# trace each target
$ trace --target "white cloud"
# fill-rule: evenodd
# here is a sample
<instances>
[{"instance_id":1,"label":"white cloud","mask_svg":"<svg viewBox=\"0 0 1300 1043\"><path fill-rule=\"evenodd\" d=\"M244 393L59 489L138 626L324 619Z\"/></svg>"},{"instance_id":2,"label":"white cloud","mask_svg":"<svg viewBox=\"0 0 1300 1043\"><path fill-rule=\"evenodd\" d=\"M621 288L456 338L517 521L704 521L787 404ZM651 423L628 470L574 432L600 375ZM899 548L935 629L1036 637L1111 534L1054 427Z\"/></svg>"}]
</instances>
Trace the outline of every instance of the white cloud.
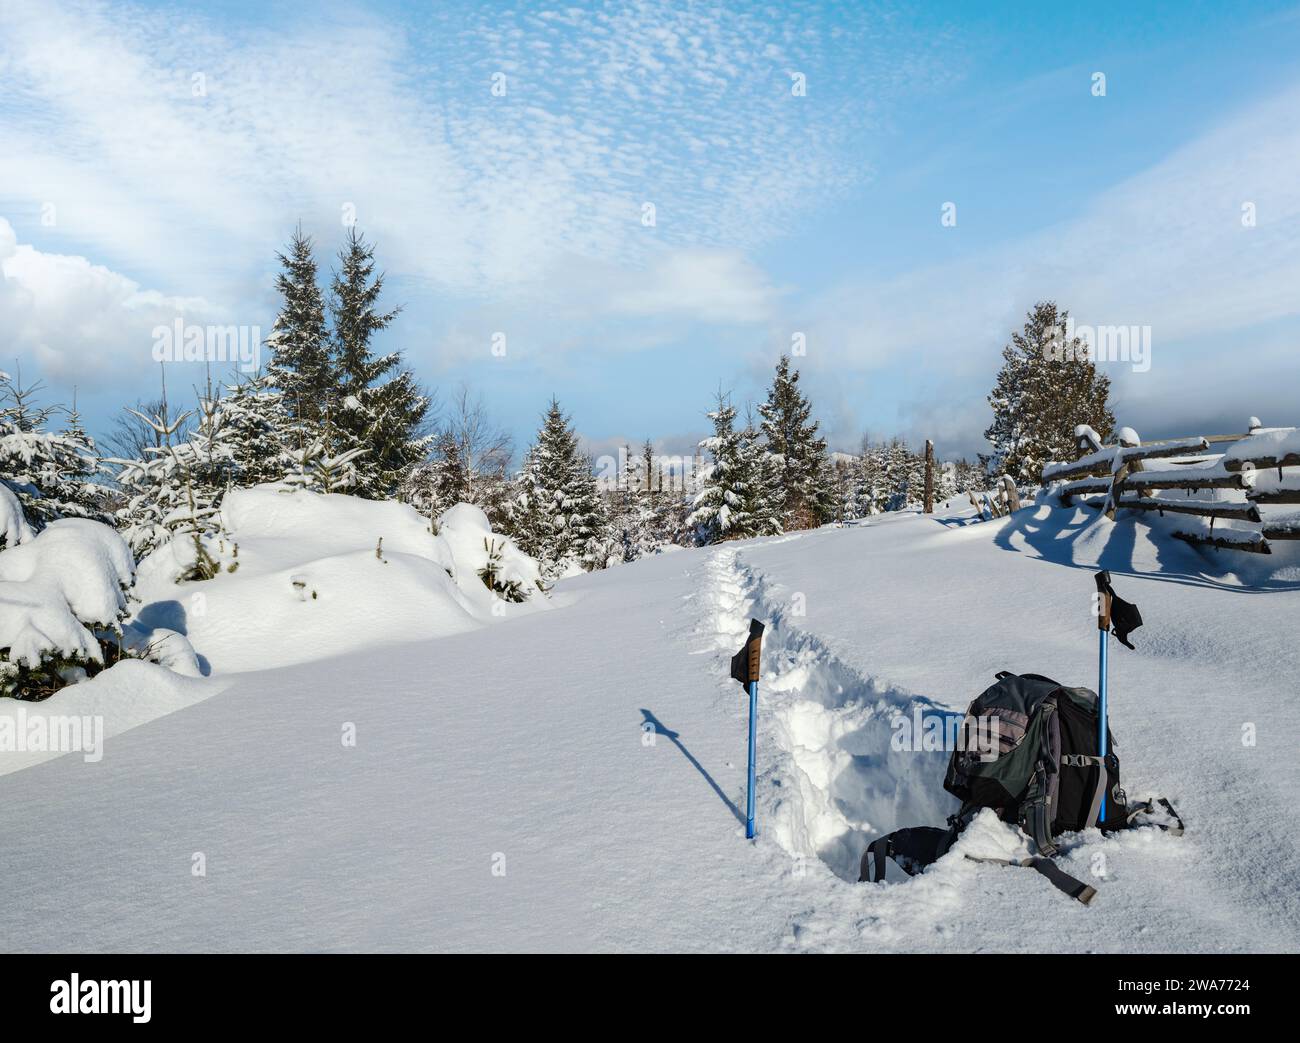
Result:
<instances>
[{"instance_id":1,"label":"white cloud","mask_svg":"<svg viewBox=\"0 0 1300 1043\"><path fill-rule=\"evenodd\" d=\"M684 318L714 323L755 323L764 321L770 316L776 292L763 272L736 250L685 249L660 253L643 272L621 271L611 278L605 292L592 294L587 306L616 315L647 317Z\"/></svg>"},{"instance_id":2,"label":"white cloud","mask_svg":"<svg viewBox=\"0 0 1300 1043\"><path fill-rule=\"evenodd\" d=\"M136 379L152 365L152 329L157 325L169 325L179 316L200 316L213 311L202 299L170 297L144 288L122 275L79 256L45 253L19 243L8 221L0 217L0 326L6 352L35 361L46 378L71 384L113 384Z\"/></svg>"},{"instance_id":3,"label":"white cloud","mask_svg":"<svg viewBox=\"0 0 1300 1043\"><path fill-rule=\"evenodd\" d=\"M506 7L437 9L422 22L391 23L359 10L277 23L274 31L228 32L193 14L57 1L36 6L6 5L0 13L0 92L6 111L0 177L11 196L59 203L60 225L132 272L162 271L209 286L223 271L241 271L277 246L297 218L327 233L350 202L363 229L382 242L387 265L453 291L486 292L541 285L571 256L635 268L664 248L749 248L780 236L804 214L862 177L861 163L846 161L843 145L868 125L874 105L909 83L924 83L935 66L933 44L917 40L904 61L880 44L880 20L865 9L833 28L817 10L746 10L653 3L542 12ZM823 79L807 99L791 97L786 69L821 67ZM658 209L656 228L641 227L641 205L650 200ZM507 95L492 96L491 77L505 72Z\"/></svg>"}]
</instances>

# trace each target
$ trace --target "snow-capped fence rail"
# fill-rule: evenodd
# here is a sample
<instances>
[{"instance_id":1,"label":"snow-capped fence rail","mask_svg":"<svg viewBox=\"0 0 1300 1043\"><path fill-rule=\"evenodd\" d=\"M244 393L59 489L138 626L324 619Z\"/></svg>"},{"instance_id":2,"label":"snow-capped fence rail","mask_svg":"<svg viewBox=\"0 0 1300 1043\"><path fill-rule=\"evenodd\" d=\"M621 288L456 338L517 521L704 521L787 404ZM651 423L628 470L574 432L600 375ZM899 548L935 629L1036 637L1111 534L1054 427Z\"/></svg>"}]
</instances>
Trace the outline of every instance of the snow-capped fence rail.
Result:
<instances>
[{"instance_id":1,"label":"snow-capped fence rail","mask_svg":"<svg viewBox=\"0 0 1300 1043\"><path fill-rule=\"evenodd\" d=\"M1300 539L1300 454L1300 432L1295 428L1265 428L1252 416L1246 434L1184 437L1143 444L1131 428L1121 429L1115 446L1102 446L1093 429L1083 426L1075 430L1082 457L1072 462L1051 462L1043 468L1043 482L1049 494L1066 506L1078 500L1114 516L1119 509L1201 519L1172 529L1172 537L1194 544L1269 554L1271 540ZM1086 498L1099 495L1105 498L1097 503ZM1147 461L1160 461L1156 467L1148 467ZM1216 522L1228 523L1216 531Z\"/></svg>"}]
</instances>

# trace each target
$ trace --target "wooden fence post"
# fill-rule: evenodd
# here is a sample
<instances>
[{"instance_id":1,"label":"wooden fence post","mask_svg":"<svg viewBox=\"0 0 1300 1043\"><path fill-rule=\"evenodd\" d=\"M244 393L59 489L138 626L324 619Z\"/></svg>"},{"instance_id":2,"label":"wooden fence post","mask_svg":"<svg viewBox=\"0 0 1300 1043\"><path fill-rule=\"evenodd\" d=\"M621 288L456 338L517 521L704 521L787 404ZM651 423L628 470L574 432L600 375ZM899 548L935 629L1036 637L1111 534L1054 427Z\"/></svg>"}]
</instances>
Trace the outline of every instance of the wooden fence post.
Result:
<instances>
[{"instance_id":1,"label":"wooden fence post","mask_svg":"<svg viewBox=\"0 0 1300 1043\"><path fill-rule=\"evenodd\" d=\"M1008 475L1003 475L1000 480L1000 485L1008 513L1013 513L1021 510L1021 503L1017 487L1013 479Z\"/></svg>"}]
</instances>

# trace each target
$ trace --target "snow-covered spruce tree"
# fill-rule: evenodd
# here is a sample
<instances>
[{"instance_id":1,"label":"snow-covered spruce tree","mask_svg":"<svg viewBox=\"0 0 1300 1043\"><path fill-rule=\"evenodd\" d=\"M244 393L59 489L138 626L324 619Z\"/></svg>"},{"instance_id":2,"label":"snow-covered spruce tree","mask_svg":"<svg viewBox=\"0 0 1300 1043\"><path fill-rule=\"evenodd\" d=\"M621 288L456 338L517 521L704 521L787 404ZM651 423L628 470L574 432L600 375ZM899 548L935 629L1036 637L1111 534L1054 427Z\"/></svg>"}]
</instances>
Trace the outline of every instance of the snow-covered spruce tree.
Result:
<instances>
[{"instance_id":1,"label":"snow-covered spruce tree","mask_svg":"<svg viewBox=\"0 0 1300 1043\"><path fill-rule=\"evenodd\" d=\"M377 308L385 277L375 273L374 250L353 227L339 256L340 266L332 279L330 308L333 319L333 364L337 387L337 410L331 418L335 454L362 447L367 452L356 458L357 480L353 493L369 498L381 499L395 496L410 472L424 457L433 439L422 432L431 403L409 371L400 369L401 352L376 355L371 344L375 334L388 327L400 309L384 312Z\"/></svg>"},{"instance_id":2,"label":"snow-covered spruce tree","mask_svg":"<svg viewBox=\"0 0 1300 1043\"><path fill-rule=\"evenodd\" d=\"M957 493L963 493L979 491L986 487L986 478L984 468L963 458L955 462L955 483Z\"/></svg>"},{"instance_id":3,"label":"snow-covered spruce tree","mask_svg":"<svg viewBox=\"0 0 1300 1043\"><path fill-rule=\"evenodd\" d=\"M905 440L896 436L882 447L881 455L884 502L883 509L887 511L904 510L913 499L912 492L914 473L912 454Z\"/></svg>"},{"instance_id":4,"label":"snow-covered spruce tree","mask_svg":"<svg viewBox=\"0 0 1300 1043\"><path fill-rule=\"evenodd\" d=\"M68 426L61 432L46 430L58 407L37 405L34 398L43 388L42 384L23 385L0 371L0 477L22 505L29 524L36 532L55 519L75 517L107 522L104 488L91 481L99 466L93 441L81 426L75 409L70 413Z\"/></svg>"},{"instance_id":5,"label":"snow-covered spruce tree","mask_svg":"<svg viewBox=\"0 0 1300 1043\"><path fill-rule=\"evenodd\" d=\"M1076 454L1074 428L1087 423L1106 441L1111 437L1115 419L1108 405L1110 378L1098 372L1085 344L1077 337L1068 343L1063 340L1068 312L1058 310L1054 301L1041 301L1029 312L1023 330L1013 332L1003 351L1003 364L989 400L995 416L985 435L994 451L979 458L990 478L1006 474L1019 484L1038 484L1045 463L1070 459Z\"/></svg>"},{"instance_id":6,"label":"snow-covered spruce tree","mask_svg":"<svg viewBox=\"0 0 1300 1043\"><path fill-rule=\"evenodd\" d=\"M872 443L868 436L864 434L860 447L854 493L858 517L867 517L884 511L886 499L885 480L884 446Z\"/></svg>"},{"instance_id":7,"label":"snow-covered spruce tree","mask_svg":"<svg viewBox=\"0 0 1300 1043\"><path fill-rule=\"evenodd\" d=\"M503 548L490 538L485 538L484 543L487 560L477 573L487 587L503 600L509 603L521 603L527 601L530 591L520 579L505 576Z\"/></svg>"},{"instance_id":8,"label":"snow-covered spruce tree","mask_svg":"<svg viewBox=\"0 0 1300 1043\"><path fill-rule=\"evenodd\" d=\"M935 499L936 503L949 500L956 496L962 491L959 486L956 462L950 461L936 463L935 482Z\"/></svg>"},{"instance_id":9,"label":"snow-covered spruce tree","mask_svg":"<svg viewBox=\"0 0 1300 1043\"><path fill-rule=\"evenodd\" d=\"M923 507L925 496L925 485L926 465L924 449L913 451L909 446L907 459L908 481L908 506ZM934 477L937 482L937 471Z\"/></svg>"},{"instance_id":10,"label":"snow-covered spruce tree","mask_svg":"<svg viewBox=\"0 0 1300 1043\"><path fill-rule=\"evenodd\" d=\"M112 525L111 505L113 497L112 491L94 480L104 472L100 452L94 440L82 423L74 392L73 404L67 414L67 423L61 435L79 449L72 469L64 478L64 482L56 497L66 505L63 509L63 517L83 517Z\"/></svg>"},{"instance_id":11,"label":"snow-covered spruce tree","mask_svg":"<svg viewBox=\"0 0 1300 1043\"><path fill-rule=\"evenodd\" d=\"M280 481L294 468L293 449L297 447L299 432L294 431L282 392L273 385L269 373L244 379L226 387L226 393L219 403L222 427L231 452L231 485L244 487Z\"/></svg>"},{"instance_id":12,"label":"snow-covered spruce tree","mask_svg":"<svg viewBox=\"0 0 1300 1043\"><path fill-rule=\"evenodd\" d=\"M693 546L697 535L694 526L688 525L687 520L694 510L694 501L698 489L688 488L685 474L679 482L673 474L667 474L663 459L655 454L652 442L648 438L643 444L634 467L630 465L629 479L640 506L640 519L631 538L639 544L636 556L641 557L670 545Z\"/></svg>"},{"instance_id":13,"label":"snow-covered spruce tree","mask_svg":"<svg viewBox=\"0 0 1300 1043\"><path fill-rule=\"evenodd\" d=\"M235 472L234 451L226 437L223 414L216 396L208 395L200 399L197 420L186 441L174 441L190 414L139 416L155 432L160 445L145 448L146 458L139 460L120 459L107 461L120 467L117 479L127 503L116 513L127 540L138 558L165 549L173 556L166 569L173 581L211 579L223 566L232 572L236 566L237 548L221 525L219 506Z\"/></svg>"},{"instance_id":14,"label":"snow-covered spruce tree","mask_svg":"<svg viewBox=\"0 0 1300 1043\"><path fill-rule=\"evenodd\" d=\"M838 458L833 460L834 489L835 495L835 521L842 523L854 521L864 516L860 511L858 495L861 467L861 461L856 457L850 460Z\"/></svg>"},{"instance_id":15,"label":"snow-covered spruce tree","mask_svg":"<svg viewBox=\"0 0 1300 1043\"><path fill-rule=\"evenodd\" d=\"M125 501L116 513L116 523L137 558L141 558L170 538L170 532L164 522L179 503L180 489L170 451L173 443L190 418L188 411L172 417L164 399L158 412L150 414L127 408L139 424L149 430L151 444L142 444L142 456L109 458L105 462L117 467L116 481Z\"/></svg>"},{"instance_id":16,"label":"snow-covered spruce tree","mask_svg":"<svg viewBox=\"0 0 1300 1043\"><path fill-rule=\"evenodd\" d=\"M319 494L350 493L359 480L355 461L367 451L361 448L355 448L336 454L330 454L324 439L317 439L300 449L290 451L290 469L283 480L289 491L302 490Z\"/></svg>"},{"instance_id":17,"label":"snow-covered spruce tree","mask_svg":"<svg viewBox=\"0 0 1300 1043\"><path fill-rule=\"evenodd\" d=\"M282 298L281 308L266 342L273 352L266 368L269 384L280 391L285 411L293 433L288 448L300 448L319 435L321 421L333 404L335 385L324 299L318 283L318 270L311 240L298 227L294 233L287 252L277 255L282 266L275 285Z\"/></svg>"},{"instance_id":18,"label":"snow-covered spruce tree","mask_svg":"<svg viewBox=\"0 0 1300 1043\"><path fill-rule=\"evenodd\" d=\"M686 523L696 531L696 541L703 545L781 532L778 511L773 509L775 498L769 482L775 460L767 461L757 442L753 429L738 431L735 426L736 413L723 394L719 394L715 409L707 414L714 426L714 435L701 441L700 446L711 454L713 462L704 475L703 486L694 499L694 508Z\"/></svg>"},{"instance_id":19,"label":"snow-covered spruce tree","mask_svg":"<svg viewBox=\"0 0 1300 1043\"><path fill-rule=\"evenodd\" d=\"M439 515L456 503L469 502L469 484L463 449L459 441L450 430L445 429L436 436L429 458L412 470L404 485L402 498L435 523Z\"/></svg>"},{"instance_id":20,"label":"snow-covered spruce tree","mask_svg":"<svg viewBox=\"0 0 1300 1043\"><path fill-rule=\"evenodd\" d=\"M830 485L831 478L825 440L817 435L819 423L810 419L811 405L798 386L800 374L791 370L789 356L782 355L777 365L773 382L766 401L759 405L767 451L772 455L780 470L780 486L784 495L783 524L784 529L804 529L823 524L833 516L833 495Z\"/></svg>"},{"instance_id":21,"label":"snow-covered spruce tree","mask_svg":"<svg viewBox=\"0 0 1300 1043\"><path fill-rule=\"evenodd\" d=\"M197 422L188 442L176 447L173 453L182 487L180 503L166 522L173 533L172 551L181 567L179 580L210 580L225 564L231 572L237 567L237 549L222 525L219 509L226 492L234 485L237 472L236 448L222 403L217 394L210 388L199 401Z\"/></svg>"},{"instance_id":22,"label":"snow-covered spruce tree","mask_svg":"<svg viewBox=\"0 0 1300 1043\"><path fill-rule=\"evenodd\" d=\"M617 487L607 494L616 558L624 562L630 562L654 553L660 545L655 532L657 520L654 493L646 491L647 458L635 455L630 446L623 446L626 465L618 476Z\"/></svg>"},{"instance_id":23,"label":"snow-covered spruce tree","mask_svg":"<svg viewBox=\"0 0 1300 1043\"><path fill-rule=\"evenodd\" d=\"M553 399L533 446L528 451L511 506L508 531L524 552L538 559L549 576L561 575L570 566L578 565L588 570L603 567L607 562L602 558L610 538L606 508L588 459L579 451L577 436L557 401Z\"/></svg>"},{"instance_id":24,"label":"snow-covered spruce tree","mask_svg":"<svg viewBox=\"0 0 1300 1043\"><path fill-rule=\"evenodd\" d=\"M761 432L750 417L741 434L742 457L754 473L754 495L753 518L758 535L776 535L785 531L785 499L783 484L786 472L781 460L769 452L761 437ZM829 518L833 503L833 490L829 479L829 457L826 465L819 473L817 483L818 497Z\"/></svg>"}]
</instances>

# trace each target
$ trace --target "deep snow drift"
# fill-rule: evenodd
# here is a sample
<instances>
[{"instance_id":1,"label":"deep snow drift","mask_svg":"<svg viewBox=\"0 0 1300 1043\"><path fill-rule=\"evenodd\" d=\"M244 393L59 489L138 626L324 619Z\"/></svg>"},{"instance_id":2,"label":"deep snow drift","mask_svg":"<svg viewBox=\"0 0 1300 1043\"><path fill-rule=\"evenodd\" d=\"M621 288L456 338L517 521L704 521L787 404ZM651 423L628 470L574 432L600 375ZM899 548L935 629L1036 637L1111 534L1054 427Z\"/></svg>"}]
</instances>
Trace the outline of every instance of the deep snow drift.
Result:
<instances>
[{"instance_id":1,"label":"deep snow drift","mask_svg":"<svg viewBox=\"0 0 1300 1043\"><path fill-rule=\"evenodd\" d=\"M8 949L814 950L1293 951L1300 945L1300 865L1298 652L1289 638L1300 619L1300 573L1284 553L1262 560L1174 544L1133 519L1032 506L1006 519L977 524L964 509L882 516L871 523L685 552L558 583L551 600L510 607L504 619L440 569L428 535L393 524L376 559L374 524L351 525L344 504L299 539L300 518L276 522L253 510L243 521L237 574L155 595L186 610L185 628L212 677L177 682L223 692L109 740L98 764L67 756L2 778L0 870L9 882ZM1003 669L1043 672L1065 683L1096 685L1092 566L1111 568L1118 593L1139 605L1148 624L1112 656L1111 719L1129 796L1167 795L1188 823L1182 838L1146 828L1105 840L1094 831L1068 840L1061 866L1099 889L1089 908L1070 901L1033 872L969 863L963 853L1002 857L1025 849L1021 835L986 815L923 877L857 885L856 860L870 837L905 824L939 824L953 804L939 786L946 754L892 751L888 739L896 715L957 713ZM726 673L751 613L769 622L760 695L758 840L743 840L746 697ZM332 658L313 622L348 620ZM315 605L299 599L293 575L321 593ZM208 615L195 618L190 598L202 587Z\"/></svg>"},{"instance_id":2,"label":"deep snow drift","mask_svg":"<svg viewBox=\"0 0 1300 1043\"><path fill-rule=\"evenodd\" d=\"M123 662L38 704L0 700L0 718L103 715L106 735L114 735L222 690L232 675L465 632L548 606L539 590L537 564L491 528L482 510L462 503L443 514L435 537L428 520L407 505L264 486L230 492L222 507L223 522L235 549L236 569L204 582L174 583L179 559L167 543L138 563L124 642L154 662ZM58 630L65 648L94 642L76 618L107 621L127 602L117 583L87 583L98 557L112 565L98 571L129 584L130 556L120 538L105 526L76 519L52 523L38 536L0 554L0 582L21 580L35 605L27 608L8 596L0 610L24 611L47 632ZM512 580L532 596L520 603L505 602L488 589L479 573L495 550L501 580ZM41 752L0 753L0 774L48 758ZM45 585L55 586L62 597L40 596Z\"/></svg>"}]
</instances>

